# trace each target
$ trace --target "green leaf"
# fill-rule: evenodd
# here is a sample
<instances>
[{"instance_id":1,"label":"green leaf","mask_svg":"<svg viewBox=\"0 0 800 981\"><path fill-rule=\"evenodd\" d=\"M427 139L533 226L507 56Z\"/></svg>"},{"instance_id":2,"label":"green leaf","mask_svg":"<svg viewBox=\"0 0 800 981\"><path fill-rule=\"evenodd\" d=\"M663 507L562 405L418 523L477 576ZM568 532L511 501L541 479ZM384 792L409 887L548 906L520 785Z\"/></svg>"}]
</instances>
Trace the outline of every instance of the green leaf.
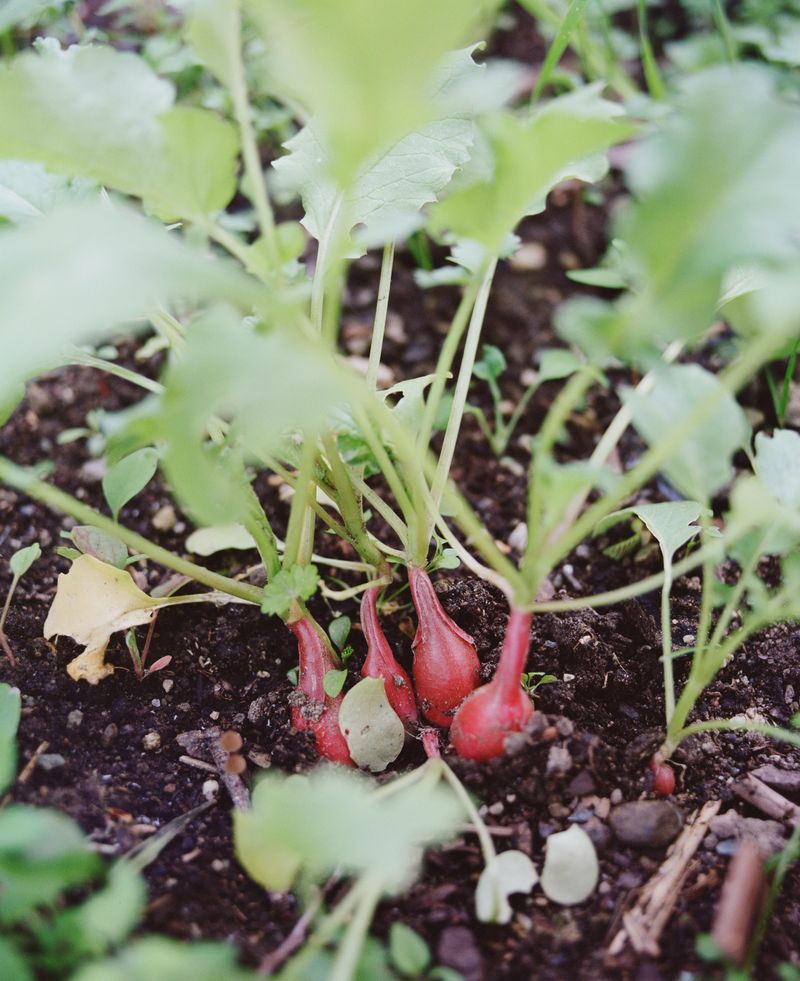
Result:
<instances>
[{"instance_id":1,"label":"green leaf","mask_svg":"<svg viewBox=\"0 0 800 981\"><path fill-rule=\"evenodd\" d=\"M467 161L474 138L474 125L470 120L453 118L434 122L406 136L386 151L370 159L359 169L345 203L348 231L358 226L357 242L349 246L349 253L356 258L366 250L409 233L423 223L420 213L423 206L436 200L461 165ZM307 126L285 144L288 154L274 162L273 167L279 178L278 187L285 192L293 191L300 195L306 212L301 224L318 240L322 238L342 204L336 184L327 174L325 165L329 155L313 124Z\"/></svg>"},{"instance_id":2,"label":"green leaf","mask_svg":"<svg viewBox=\"0 0 800 981\"><path fill-rule=\"evenodd\" d=\"M0 880L4 884L0 896L0 922L7 924L18 922L28 916L35 907L54 902L62 892L96 876L102 867L98 856L89 849L78 826L65 816L53 810L10 805L0 816Z\"/></svg>"},{"instance_id":3,"label":"green leaf","mask_svg":"<svg viewBox=\"0 0 800 981\"><path fill-rule=\"evenodd\" d=\"M0 977L17 981L34 981L33 970L27 963L21 952L14 946L10 938L0 937Z\"/></svg>"},{"instance_id":4,"label":"green leaf","mask_svg":"<svg viewBox=\"0 0 800 981\"><path fill-rule=\"evenodd\" d=\"M319 581L318 571L314 565L295 566L289 570L281 570L264 588L264 595L261 608L264 613L284 617L295 600L306 601L316 592Z\"/></svg>"},{"instance_id":5,"label":"green leaf","mask_svg":"<svg viewBox=\"0 0 800 981\"><path fill-rule=\"evenodd\" d=\"M33 563L41 556L41 548L38 542L32 544L15 552L10 558L9 563L13 576L17 579L21 578L30 568Z\"/></svg>"},{"instance_id":6,"label":"green leaf","mask_svg":"<svg viewBox=\"0 0 800 981\"><path fill-rule=\"evenodd\" d=\"M481 922L504 924L511 920L512 910L507 896L517 893L529 893L540 879L530 858L521 851L509 850L499 854L491 861L487 863L479 878L475 893L476 915Z\"/></svg>"},{"instance_id":7,"label":"green leaf","mask_svg":"<svg viewBox=\"0 0 800 981\"><path fill-rule=\"evenodd\" d=\"M238 74L240 61L240 27L239 0L195 0L186 29L186 38L200 60L230 92L233 88Z\"/></svg>"},{"instance_id":8,"label":"green leaf","mask_svg":"<svg viewBox=\"0 0 800 981\"><path fill-rule=\"evenodd\" d=\"M569 350L561 348L552 348L541 351L537 374L539 383L543 383L552 380L560 380L570 376L582 367L583 363Z\"/></svg>"},{"instance_id":9,"label":"green leaf","mask_svg":"<svg viewBox=\"0 0 800 981\"><path fill-rule=\"evenodd\" d=\"M675 553L681 546L700 533L701 527L695 524L704 509L695 501L675 501L645 505L634 505L617 514L633 513L642 520L658 542L662 552L665 566L669 566Z\"/></svg>"},{"instance_id":10,"label":"green leaf","mask_svg":"<svg viewBox=\"0 0 800 981\"><path fill-rule=\"evenodd\" d=\"M403 723L388 701L383 678L365 677L346 693L339 710L339 727L347 742L351 757L356 764L373 772L381 772L400 755L405 741L405 729Z\"/></svg>"},{"instance_id":11,"label":"green leaf","mask_svg":"<svg viewBox=\"0 0 800 981\"><path fill-rule=\"evenodd\" d=\"M392 964L401 974L407 977L417 977L425 972L431 961L430 949L424 939L415 931L401 922L393 922L390 928L389 939L389 953Z\"/></svg>"},{"instance_id":12,"label":"green leaf","mask_svg":"<svg viewBox=\"0 0 800 981\"><path fill-rule=\"evenodd\" d=\"M70 533L70 537L82 554L90 554L101 561L120 569L125 568L129 554L127 546L118 538L92 526L75 526Z\"/></svg>"},{"instance_id":13,"label":"green leaf","mask_svg":"<svg viewBox=\"0 0 800 981\"><path fill-rule=\"evenodd\" d=\"M0 794L4 793L14 778L17 765L17 753L16 738L21 712L21 699L20 692L4 683L0 683Z\"/></svg>"},{"instance_id":14,"label":"green leaf","mask_svg":"<svg viewBox=\"0 0 800 981\"><path fill-rule=\"evenodd\" d=\"M400 888L415 875L420 858L419 849L442 839L458 827L462 809L445 788L420 783L390 796L375 797L372 783L352 772L325 770L302 777L267 773L254 788L251 810L234 812L234 838L236 854L250 876L270 891L290 888L301 867L312 880L321 881L338 867L344 875L366 873L381 877L387 891ZM337 827L348 830L346 834L332 834L331 815L336 815Z\"/></svg>"},{"instance_id":15,"label":"green leaf","mask_svg":"<svg viewBox=\"0 0 800 981\"><path fill-rule=\"evenodd\" d=\"M361 166L374 153L389 146L431 118L439 65L446 53L465 41L479 12L473 0L440 0L434 5L425 0L407 0L401 5L370 0L340 0L335 5L325 0L250 0L245 7L265 40L272 83L282 95L297 99L315 119L331 152L330 174L340 187L348 187Z\"/></svg>"},{"instance_id":16,"label":"green leaf","mask_svg":"<svg viewBox=\"0 0 800 981\"><path fill-rule=\"evenodd\" d=\"M105 47L72 47L62 52L57 45L45 44L39 52L22 54L0 73L0 156L37 162L56 173L84 177L143 199L146 208L164 220L200 216L225 207L235 191L235 172L238 147L235 127L206 110L173 106L173 86L157 77L140 57Z\"/></svg>"},{"instance_id":17,"label":"green leaf","mask_svg":"<svg viewBox=\"0 0 800 981\"><path fill-rule=\"evenodd\" d=\"M490 379L497 380L507 368L507 363L502 351L497 346L483 344L481 358L475 362L473 369L473 373L477 378L487 381Z\"/></svg>"},{"instance_id":18,"label":"green leaf","mask_svg":"<svg viewBox=\"0 0 800 981\"><path fill-rule=\"evenodd\" d=\"M541 879L542 888L549 899L562 905L574 905L584 902L595 889L599 876L599 865L596 852L591 839L579 825L573 824L568 830L552 834L547 838L544 864Z\"/></svg>"},{"instance_id":19,"label":"green leaf","mask_svg":"<svg viewBox=\"0 0 800 981\"><path fill-rule=\"evenodd\" d=\"M196 555L207 556L230 549L243 550L251 550L257 547L255 541L245 527L240 524L227 524L198 529L188 536L186 543L186 549Z\"/></svg>"},{"instance_id":20,"label":"green leaf","mask_svg":"<svg viewBox=\"0 0 800 981\"><path fill-rule=\"evenodd\" d=\"M328 630L329 636L337 649L343 649L351 630L352 624L351 618L345 615L340 615L331 621Z\"/></svg>"},{"instance_id":21,"label":"green leaf","mask_svg":"<svg viewBox=\"0 0 800 981\"><path fill-rule=\"evenodd\" d=\"M0 365L0 394L28 374L47 366L71 343L83 342L109 332L116 326L142 317L147 310L178 296L188 299L206 296L233 297L239 294L255 297L255 290L247 278L220 262L183 246L174 236L123 207L95 204L71 204L24 228L0 231L0 334L4 353ZM47 288L41 288L44 275Z\"/></svg>"},{"instance_id":22,"label":"green leaf","mask_svg":"<svg viewBox=\"0 0 800 981\"><path fill-rule=\"evenodd\" d=\"M255 981L257 975L236 966L236 950L230 944L208 942L190 943L154 936L139 939L126 946L114 956L79 969L70 981L180 981L221 981Z\"/></svg>"},{"instance_id":23,"label":"green leaf","mask_svg":"<svg viewBox=\"0 0 800 981\"><path fill-rule=\"evenodd\" d=\"M662 467L667 479L685 496L705 501L727 484L732 476L732 457L750 439L750 427L742 410L733 397L716 377L697 365L669 365L659 368L652 389L646 394L633 390L622 391L623 403L631 409L633 425L650 446L661 444L670 438L670 433L683 423L690 414L702 406L708 406L708 411L679 442Z\"/></svg>"},{"instance_id":24,"label":"green leaf","mask_svg":"<svg viewBox=\"0 0 800 981\"><path fill-rule=\"evenodd\" d=\"M118 520L120 510L134 497L142 491L155 474L158 467L158 454L155 449L149 447L138 450L122 459L110 468L102 480L102 485L104 494L115 521Z\"/></svg>"},{"instance_id":25,"label":"green leaf","mask_svg":"<svg viewBox=\"0 0 800 981\"><path fill-rule=\"evenodd\" d=\"M347 671L343 669L333 669L326 672L323 678L323 687L325 692L329 697L334 698L340 694L347 678Z\"/></svg>"},{"instance_id":26,"label":"green leaf","mask_svg":"<svg viewBox=\"0 0 800 981\"><path fill-rule=\"evenodd\" d=\"M459 237L481 242L491 254L497 253L505 237L525 215L543 210L546 196L555 185L569 176L596 181L607 171L607 162L600 152L632 135L633 127L621 119L622 113L618 105L601 99L598 86L591 86L552 101L527 119L506 112L493 115L481 122L493 155L493 170L474 183L454 192L432 209L432 218L436 228L449 230Z\"/></svg>"},{"instance_id":27,"label":"green leaf","mask_svg":"<svg viewBox=\"0 0 800 981\"><path fill-rule=\"evenodd\" d=\"M84 181L49 173L40 164L20 161L4 160L0 162L0 216L13 224L21 225L37 219L58 205L74 199L88 196L88 190L92 185Z\"/></svg>"},{"instance_id":28,"label":"green leaf","mask_svg":"<svg viewBox=\"0 0 800 981\"><path fill-rule=\"evenodd\" d=\"M5 0L3 9L0 13L0 35L16 27L19 23L40 16L50 5L52 0Z\"/></svg>"},{"instance_id":29,"label":"green leaf","mask_svg":"<svg viewBox=\"0 0 800 981\"><path fill-rule=\"evenodd\" d=\"M782 430L778 429L770 436L765 433L756 433L754 466L755 472L774 498L789 508L800 510L800 434L793 430Z\"/></svg>"},{"instance_id":30,"label":"green leaf","mask_svg":"<svg viewBox=\"0 0 800 981\"><path fill-rule=\"evenodd\" d=\"M112 866L105 886L77 907L66 911L59 918L58 929L72 939L72 943L80 946L81 953L93 957L105 954L110 947L122 943L138 923L145 907L147 891L144 879L127 862L117 862Z\"/></svg>"}]
</instances>

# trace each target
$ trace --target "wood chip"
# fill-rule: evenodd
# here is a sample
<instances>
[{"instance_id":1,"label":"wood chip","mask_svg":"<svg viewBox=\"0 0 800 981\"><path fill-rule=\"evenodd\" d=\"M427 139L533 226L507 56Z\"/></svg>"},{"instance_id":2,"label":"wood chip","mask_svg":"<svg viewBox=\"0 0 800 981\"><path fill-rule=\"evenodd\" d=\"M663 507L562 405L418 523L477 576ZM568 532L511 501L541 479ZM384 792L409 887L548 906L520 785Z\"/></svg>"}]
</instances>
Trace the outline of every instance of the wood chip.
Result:
<instances>
[{"instance_id":1,"label":"wood chip","mask_svg":"<svg viewBox=\"0 0 800 981\"><path fill-rule=\"evenodd\" d=\"M637 954L653 957L660 956L660 937L672 914L688 872L690 862L707 832L710 820L719 810L722 801L716 800L705 803L692 822L687 823L668 856L642 890L634 907L622 915L623 926L612 939L606 954L611 958L618 956L628 943Z\"/></svg>"},{"instance_id":2,"label":"wood chip","mask_svg":"<svg viewBox=\"0 0 800 981\"><path fill-rule=\"evenodd\" d=\"M726 958L740 967L744 964L758 916L766 895L766 880L761 852L753 842L743 838L738 846L728 868L712 930L712 937L716 945Z\"/></svg>"},{"instance_id":3,"label":"wood chip","mask_svg":"<svg viewBox=\"0 0 800 981\"><path fill-rule=\"evenodd\" d=\"M776 791L769 787L752 773L746 776L739 782L733 785L733 790L737 795L769 817L787 824L792 827L800 824L800 807L792 802Z\"/></svg>"}]
</instances>

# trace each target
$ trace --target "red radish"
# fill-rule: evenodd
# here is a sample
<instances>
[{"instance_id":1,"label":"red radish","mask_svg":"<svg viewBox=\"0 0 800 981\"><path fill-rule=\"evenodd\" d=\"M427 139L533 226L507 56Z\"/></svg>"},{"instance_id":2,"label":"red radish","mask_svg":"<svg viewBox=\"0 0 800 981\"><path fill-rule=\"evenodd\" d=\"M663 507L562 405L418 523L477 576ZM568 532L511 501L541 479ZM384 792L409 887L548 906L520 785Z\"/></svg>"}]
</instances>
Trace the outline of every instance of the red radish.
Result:
<instances>
[{"instance_id":1,"label":"red radish","mask_svg":"<svg viewBox=\"0 0 800 981\"><path fill-rule=\"evenodd\" d=\"M527 658L530 642L531 613L511 609L499 663L494 677L490 683L480 688L470 695L456 713L451 730L451 740L460 756L482 761L502 755L505 751L505 743L508 736L523 729L533 715L533 706L530 698L521 687L521 677Z\"/></svg>"},{"instance_id":2,"label":"red radish","mask_svg":"<svg viewBox=\"0 0 800 981\"><path fill-rule=\"evenodd\" d=\"M413 645L413 676L419 703L423 713L431 722L444 727L450 727L455 712L464 699L475 689L478 683L480 663L471 637L458 627L442 608L430 579L421 567L409 566L409 582L418 617L418 626Z\"/></svg>"},{"instance_id":3,"label":"red radish","mask_svg":"<svg viewBox=\"0 0 800 981\"><path fill-rule=\"evenodd\" d=\"M292 725L299 730L308 729L314 733L317 748L321 756L338 763L353 766L346 741L339 728L338 720L343 694L331 699L325 692L323 683L326 672L339 668L334 655L310 618L307 616L287 625L298 640L299 661L298 690L305 696L304 703L292 706Z\"/></svg>"},{"instance_id":4,"label":"red radish","mask_svg":"<svg viewBox=\"0 0 800 981\"><path fill-rule=\"evenodd\" d=\"M659 761L654 757L649 764L649 768L653 775L653 791L656 796L661 797L668 797L674 792L676 783L674 771L666 762Z\"/></svg>"},{"instance_id":5,"label":"red radish","mask_svg":"<svg viewBox=\"0 0 800 981\"><path fill-rule=\"evenodd\" d=\"M386 696L392 707L408 729L417 724L418 717L414 693L409 676L396 660L389 644L381 628L377 613L377 597L381 587L372 587L365 592L361 604L361 625L368 644L368 653L361 672L362 676L380 678L384 680Z\"/></svg>"}]
</instances>

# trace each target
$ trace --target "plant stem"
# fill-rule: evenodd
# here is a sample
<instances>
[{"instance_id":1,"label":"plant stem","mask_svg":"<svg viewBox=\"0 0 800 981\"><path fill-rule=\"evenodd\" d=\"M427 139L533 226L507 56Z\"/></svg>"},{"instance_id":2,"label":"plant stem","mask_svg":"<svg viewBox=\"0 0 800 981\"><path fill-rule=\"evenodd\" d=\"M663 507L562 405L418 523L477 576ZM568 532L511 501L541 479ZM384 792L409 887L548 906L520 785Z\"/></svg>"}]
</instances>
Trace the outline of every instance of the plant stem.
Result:
<instances>
[{"instance_id":1,"label":"plant stem","mask_svg":"<svg viewBox=\"0 0 800 981\"><path fill-rule=\"evenodd\" d=\"M82 523L96 527L119 539L135 552L140 552L156 563L184 575L213 589L259 605L262 599L262 589L218 574L177 556L140 535L118 524L61 490L40 480L28 471L0 456L0 480L54 509L70 516Z\"/></svg>"},{"instance_id":2,"label":"plant stem","mask_svg":"<svg viewBox=\"0 0 800 981\"><path fill-rule=\"evenodd\" d=\"M167 342L173 351L179 352L185 347L186 341L185 330L178 320L162 308L157 308L149 312L148 318L155 329Z\"/></svg>"},{"instance_id":3,"label":"plant stem","mask_svg":"<svg viewBox=\"0 0 800 981\"><path fill-rule=\"evenodd\" d=\"M316 444L308 432L303 435L301 458L294 495L291 504L282 565L284 569L289 569L302 562L302 551L306 547L307 529L306 515L313 512L308 506L308 502L315 497L315 485L312 478L316 453Z\"/></svg>"},{"instance_id":4,"label":"plant stem","mask_svg":"<svg viewBox=\"0 0 800 981\"><path fill-rule=\"evenodd\" d=\"M493 257L487 262L480 286L477 293L469 324L457 380L453 396L453 402L431 490L435 510L439 510L446 481L448 477L463 416L488 300L497 263L497 259ZM429 542L433 524L430 519L426 529L426 537Z\"/></svg>"},{"instance_id":5,"label":"plant stem","mask_svg":"<svg viewBox=\"0 0 800 981\"><path fill-rule=\"evenodd\" d=\"M362 878L363 890L353 917L345 932L333 963L329 977L330 981L351 981L356 975L359 959L374 912L382 893L382 884L377 872L371 871Z\"/></svg>"},{"instance_id":6,"label":"plant stem","mask_svg":"<svg viewBox=\"0 0 800 981\"><path fill-rule=\"evenodd\" d=\"M485 864L489 865L498 856L493 843L485 824L466 789L451 768L441 760L442 775L458 798L471 820L478 838Z\"/></svg>"},{"instance_id":7,"label":"plant stem","mask_svg":"<svg viewBox=\"0 0 800 981\"><path fill-rule=\"evenodd\" d=\"M675 710L675 694L672 646L670 596L673 580L673 572L671 556L664 568L664 581L662 587L660 609L662 640L662 656L664 687L665 714L667 726Z\"/></svg>"},{"instance_id":8,"label":"plant stem","mask_svg":"<svg viewBox=\"0 0 800 981\"><path fill-rule=\"evenodd\" d=\"M432 435L435 419L441 400L449 373L464 331L469 320L481 282L475 279L466 290L463 295L446 336L436 364L435 376L426 400L419 435L417 439L417 448L419 452L427 452Z\"/></svg>"},{"instance_id":9,"label":"plant stem","mask_svg":"<svg viewBox=\"0 0 800 981\"><path fill-rule=\"evenodd\" d=\"M512 607L509 614L501 654L495 674L495 680L504 703L509 703L520 687L522 674L527 661L530 645L530 632L533 614Z\"/></svg>"},{"instance_id":10,"label":"plant stem","mask_svg":"<svg viewBox=\"0 0 800 981\"><path fill-rule=\"evenodd\" d=\"M197 224L206 234L209 238L215 241L240 262L247 271L263 282L264 278L262 265L247 243L243 241L237 236L223 228L218 224L207 219L198 219Z\"/></svg>"},{"instance_id":11,"label":"plant stem","mask_svg":"<svg viewBox=\"0 0 800 981\"><path fill-rule=\"evenodd\" d=\"M349 536L345 527L329 514L316 499L316 495L312 494L307 502L308 505L330 530L337 536L345 540L349 540ZM262 461L296 491L298 484L297 476L291 473L278 461L273 458L264 456Z\"/></svg>"},{"instance_id":12,"label":"plant stem","mask_svg":"<svg viewBox=\"0 0 800 981\"><path fill-rule=\"evenodd\" d=\"M366 379L368 386L374 390L377 386L377 378L381 360L387 316L395 250L394 241L384 247L373 328Z\"/></svg>"},{"instance_id":13,"label":"plant stem","mask_svg":"<svg viewBox=\"0 0 800 981\"><path fill-rule=\"evenodd\" d=\"M752 732L767 735L775 739L800 747L800 732L796 732L766 723L750 722L731 720L709 720L701 722L694 723L679 730L676 734L668 743L671 752L681 742L692 735L703 732L726 730Z\"/></svg>"},{"instance_id":14,"label":"plant stem","mask_svg":"<svg viewBox=\"0 0 800 981\"><path fill-rule=\"evenodd\" d=\"M324 323L324 304L331 268L334 264L331 257L332 251L338 235L338 227L345 193L341 192L336 197L329 220L319 240L314 274L312 283L311 306L311 320L317 331L322 335Z\"/></svg>"},{"instance_id":15,"label":"plant stem","mask_svg":"<svg viewBox=\"0 0 800 981\"><path fill-rule=\"evenodd\" d=\"M404 547L407 547L408 531L407 526L392 508L357 474L351 471L350 475L354 486L358 491L379 514L390 527L394 530Z\"/></svg>"},{"instance_id":16,"label":"plant stem","mask_svg":"<svg viewBox=\"0 0 800 981\"><path fill-rule=\"evenodd\" d=\"M373 565L378 570L382 570L386 565L384 557L369 539L365 527L362 507L354 492L350 474L338 451L334 437L329 434L323 437L323 445L335 486L337 503L351 540L362 558Z\"/></svg>"},{"instance_id":17,"label":"plant stem","mask_svg":"<svg viewBox=\"0 0 800 981\"><path fill-rule=\"evenodd\" d=\"M71 354L68 363L73 365L91 367L112 375L129 382L157 395L161 395L165 390L163 385L137 372L86 352L77 350Z\"/></svg>"}]
</instances>

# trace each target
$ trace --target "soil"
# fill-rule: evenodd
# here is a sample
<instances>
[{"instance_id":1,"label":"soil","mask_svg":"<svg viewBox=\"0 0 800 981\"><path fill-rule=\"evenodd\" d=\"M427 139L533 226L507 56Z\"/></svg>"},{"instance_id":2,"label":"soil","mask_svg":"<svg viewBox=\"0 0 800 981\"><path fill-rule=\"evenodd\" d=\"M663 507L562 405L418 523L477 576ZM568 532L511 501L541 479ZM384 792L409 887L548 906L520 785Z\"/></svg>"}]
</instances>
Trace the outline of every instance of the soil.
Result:
<instances>
[{"instance_id":1,"label":"soil","mask_svg":"<svg viewBox=\"0 0 800 981\"><path fill-rule=\"evenodd\" d=\"M666 855L666 847L637 849L621 845L607 823L611 805L653 796L645 763L664 722L657 593L600 611L542 615L536 620L529 668L559 678L536 692L542 722L510 758L479 766L445 756L484 807L499 848L520 848L540 863L546 837L578 821L592 835L602 864L599 889L576 908L557 907L538 892L512 900L516 916L507 927L481 925L474 916L474 888L482 866L477 841L469 832L427 855L422 876L407 894L381 904L372 931L382 939L397 919L426 937L437 963L458 970L469 981L501 979L672 979L686 972L714 973L695 952L695 938L709 930L732 849L709 834L693 859L658 957L608 956L608 945L637 896ZM45 741L52 768L40 766L13 793L17 801L57 808L76 819L98 849L110 858L123 854L168 822L203 803L211 773L186 763L178 735L215 726L242 734L249 782L265 767L302 772L318 763L312 740L289 725L287 671L297 662L294 642L281 623L246 606L173 608L158 616L149 660L171 655L168 668L138 682L119 638L113 639L108 656L119 669L98 687L71 681L63 667L79 648L62 638L56 649L42 639L42 626L65 561L54 551L70 521L10 490L0 489L0 596L11 581L6 560L19 547L39 540L44 553L20 584L6 626L18 666L0 661L0 678L19 687L24 697L19 750L24 764ZM246 877L231 852L230 802L223 787L217 802L194 819L146 870L151 896L142 930L184 938L224 938L237 945L244 963L257 965L286 938L302 913L292 895L267 894ZM583 289L567 279L566 270L595 263L604 250L608 213L569 185L552 194L547 212L519 229L535 268L501 267L489 307L484 340L502 347L510 366L501 384L510 404L519 399L538 352L554 343L552 310L564 297ZM0 433L0 452L23 464L52 460L51 481L101 509L100 472L83 439L60 446L57 437L67 427L84 425L88 412L120 410L140 399L139 389L89 369L64 369L29 386L27 399ZM696 718L724 718L739 714L787 725L800 706L800 625L787 623L751 639L722 672L697 706ZM532 400L503 460L493 458L474 420L468 418L452 472L493 535L504 543L524 518L527 441L544 415L555 388L545 385ZM736 797L735 780L768 762L786 770L800 770L800 752L757 735L707 734L680 748L675 802L686 819L707 799L754 818L765 817ZM413 261L403 252L394 281L384 361L398 379L428 373L457 297L449 288L420 293L413 284ZM460 570L437 577L445 610L473 636L488 675L498 656L507 610L500 594ZM658 556L651 548L617 562L604 555L602 539L582 544L552 578L557 597L589 595L658 571ZM755 976L767 979L786 960L800 966L800 869L792 870L769 925ZM180 552L191 525L176 507L172 528L159 530L172 499L158 479L122 512L121 522ZM368 256L352 270L342 340L352 356L363 355L376 293L378 267ZM618 406L611 389L597 389L570 422L564 457L584 457ZM674 645L692 643L700 583L688 576L674 588ZM384 617L385 630L400 660L410 668L411 610L403 593ZM286 517L275 486L264 480L257 485L279 530ZM246 553L228 553L208 563L232 573L245 567ZM628 467L642 449L630 434L619 447L619 465ZM424 758L421 746L412 741L395 769L417 766ZM745 395L750 406L767 414L766 393L756 384ZM359 669L365 644L355 629L352 674ZM672 492L656 481L642 497L659 501ZM326 625L335 612L321 600L311 610ZM152 588L164 571L151 564L140 568ZM478 384L471 398L489 412L488 394ZM128 337L118 339L123 362L136 349ZM145 749L145 735L158 733L159 748ZM336 606L357 620L356 604ZM711 348L701 355L712 367L717 356ZM612 198L620 191L611 178L606 189ZM157 358L143 368L157 376Z\"/></svg>"}]
</instances>

